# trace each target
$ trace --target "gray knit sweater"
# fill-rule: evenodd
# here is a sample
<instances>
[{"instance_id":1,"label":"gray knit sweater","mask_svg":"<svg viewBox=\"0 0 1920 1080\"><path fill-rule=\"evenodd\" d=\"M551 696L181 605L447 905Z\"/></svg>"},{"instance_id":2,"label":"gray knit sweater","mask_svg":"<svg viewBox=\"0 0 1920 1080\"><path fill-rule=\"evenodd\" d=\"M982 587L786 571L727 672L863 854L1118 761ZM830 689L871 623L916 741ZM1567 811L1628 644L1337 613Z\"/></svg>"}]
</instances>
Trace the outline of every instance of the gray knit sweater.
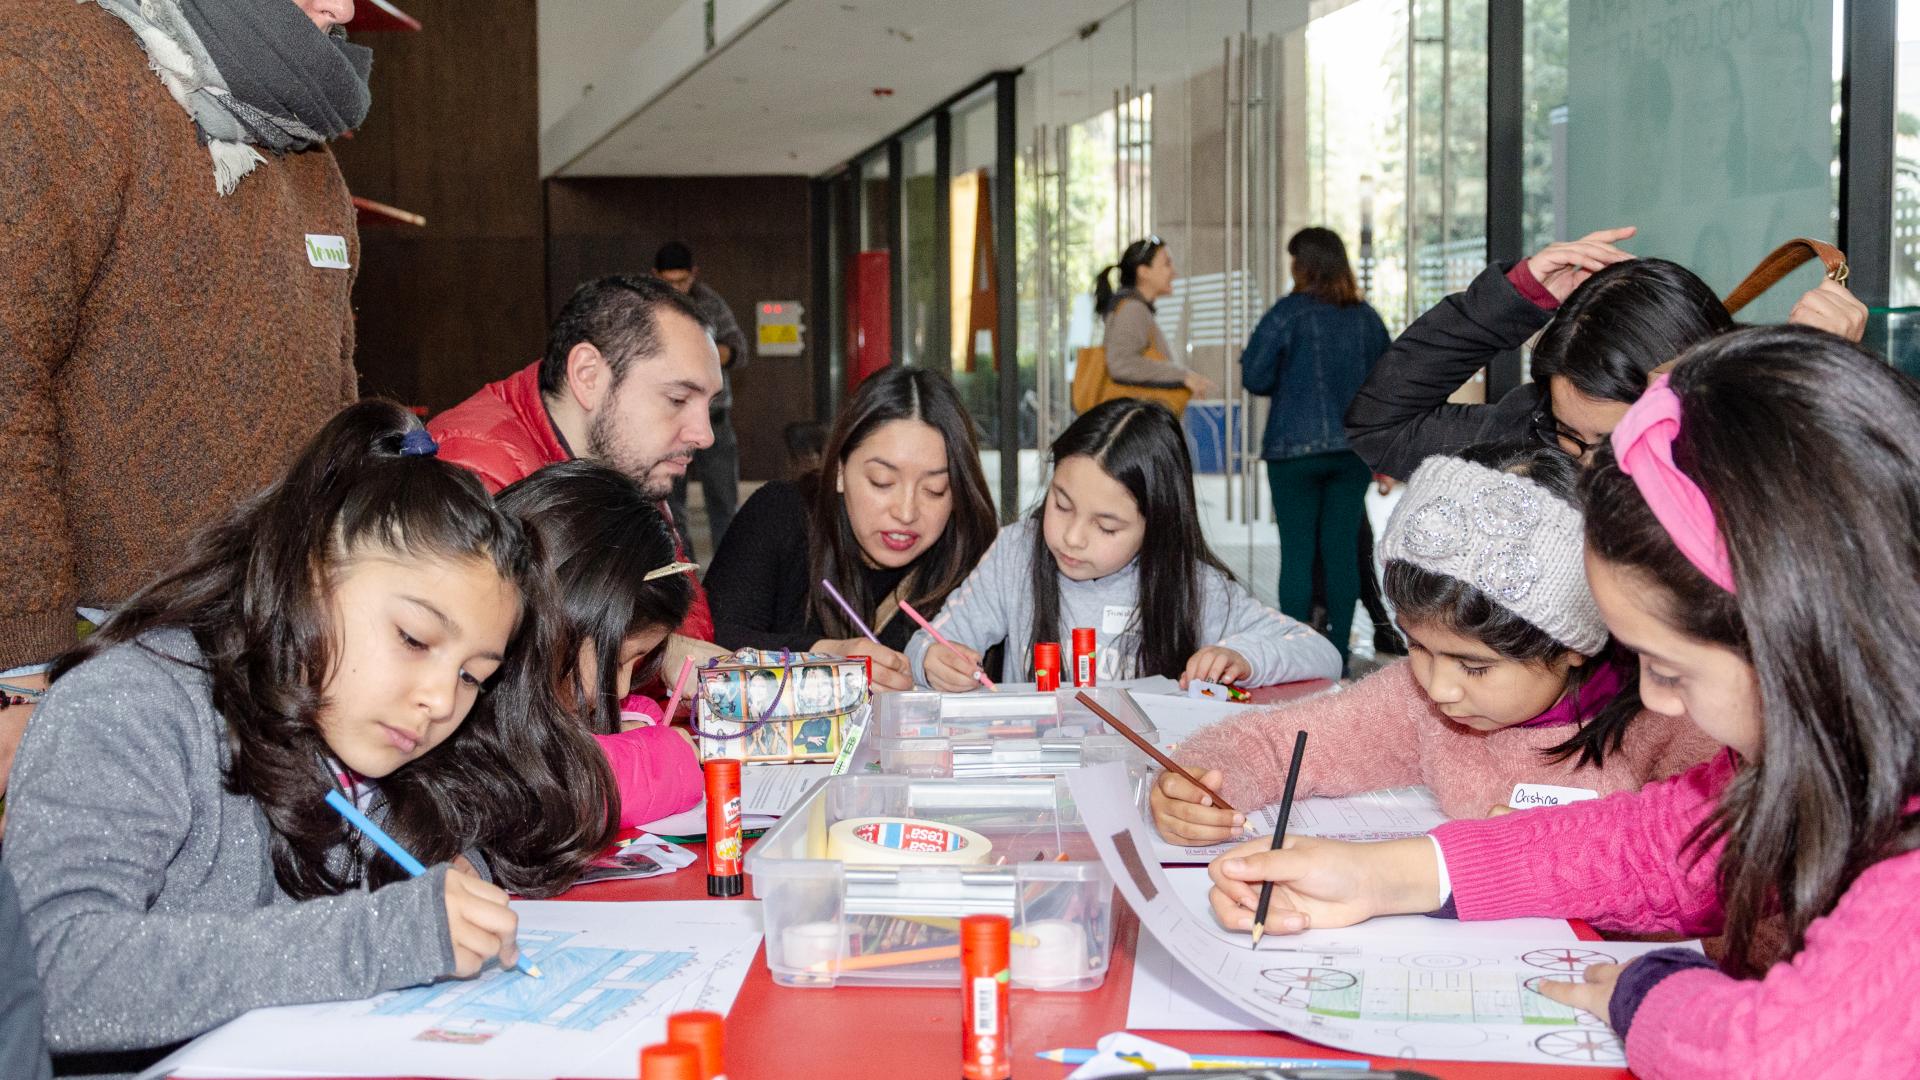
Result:
<instances>
[{"instance_id":1,"label":"gray knit sweater","mask_svg":"<svg viewBox=\"0 0 1920 1080\"><path fill-rule=\"evenodd\" d=\"M223 790L228 751L224 721L213 710L197 646L184 631L160 631L108 650L60 678L33 715L11 775L3 863L16 880L45 992L48 1043L62 1069L123 1070L254 1008L360 997L449 975L454 965L444 900L445 866L378 890L296 902L279 890L271 868L267 821L255 801ZM63 1061L60 1055L101 1055Z\"/></svg>"}]
</instances>

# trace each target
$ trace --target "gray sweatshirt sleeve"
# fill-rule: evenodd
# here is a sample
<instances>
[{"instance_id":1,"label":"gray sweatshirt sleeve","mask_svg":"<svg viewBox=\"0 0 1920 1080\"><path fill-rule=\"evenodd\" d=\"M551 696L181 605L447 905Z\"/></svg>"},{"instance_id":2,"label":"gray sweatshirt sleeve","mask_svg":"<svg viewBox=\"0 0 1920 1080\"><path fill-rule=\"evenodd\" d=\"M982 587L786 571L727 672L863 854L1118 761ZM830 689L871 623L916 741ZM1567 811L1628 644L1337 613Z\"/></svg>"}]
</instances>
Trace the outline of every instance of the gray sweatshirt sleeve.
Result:
<instances>
[{"instance_id":1,"label":"gray sweatshirt sleeve","mask_svg":"<svg viewBox=\"0 0 1920 1080\"><path fill-rule=\"evenodd\" d=\"M362 997L451 974L454 965L443 896L446 866L379 890L294 902L280 892L272 874L257 804L223 790L220 768L224 733L197 672L131 646L120 646L66 674L36 710L12 773L4 862L19 886L25 921L45 989L47 1038L54 1052L133 1050L163 1046L198 1035L253 1008Z\"/></svg>"},{"instance_id":2,"label":"gray sweatshirt sleeve","mask_svg":"<svg viewBox=\"0 0 1920 1080\"><path fill-rule=\"evenodd\" d=\"M1264 605L1237 582L1212 568L1203 566L1203 644L1219 644L1243 655L1253 670L1245 685L1263 686L1309 679L1338 679L1341 675L1341 657L1332 643L1313 629Z\"/></svg>"},{"instance_id":3,"label":"gray sweatshirt sleeve","mask_svg":"<svg viewBox=\"0 0 1920 1080\"><path fill-rule=\"evenodd\" d=\"M949 595L940 612L930 620L946 639L982 652L1013 634L1021 634L1031 618L1028 578L1031 535L1029 523L1023 519L1003 528L985 555L959 588ZM906 652L916 685L927 686L925 659L930 649L939 647L923 628L909 641Z\"/></svg>"},{"instance_id":4,"label":"gray sweatshirt sleeve","mask_svg":"<svg viewBox=\"0 0 1920 1080\"><path fill-rule=\"evenodd\" d=\"M1159 348L1164 356L1167 345L1158 333L1153 314L1144 303L1132 299L1122 301L1108 316L1103 340L1108 374L1116 383L1158 386L1180 386L1190 371L1167 356L1165 361L1147 359L1144 354L1149 347Z\"/></svg>"}]
</instances>

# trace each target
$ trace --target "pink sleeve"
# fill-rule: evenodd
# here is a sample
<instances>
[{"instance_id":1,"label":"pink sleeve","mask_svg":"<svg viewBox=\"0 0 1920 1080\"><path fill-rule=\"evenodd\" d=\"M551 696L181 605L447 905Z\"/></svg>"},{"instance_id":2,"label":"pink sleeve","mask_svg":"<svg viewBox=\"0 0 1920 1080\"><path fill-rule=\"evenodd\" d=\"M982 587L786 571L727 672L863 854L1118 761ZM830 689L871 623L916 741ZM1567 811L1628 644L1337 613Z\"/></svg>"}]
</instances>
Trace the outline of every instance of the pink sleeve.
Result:
<instances>
[{"instance_id":1,"label":"pink sleeve","mask_svg":"<svg viewBox=\"0 0 1920 1080\"><path fill-rule=\"evenodd\" d=\"M694 807L703 796L703 778L694 749L670 727L653 726L636 728L616 735L595 735L613 773L620 802L619 823L622 828L634 827Z\"/></svg>"},{"instance_id":2,"label":"pink sleeve","mask_svg":"<svg viewBox=\"0 0 1920 1080\"><path fill-rule=\"evenodd\" d=\"M1506 278L1524 298L1544 311L1554 311L1560 306L1560 302L1534 275L1527 260L1522 259L1506 274Z\"/></svg>"},{"instance_id":3,"label":"pink sleeve","mask_svg":"<svg viewBox=\"0 0 1920 1080\"><path fill-rule=\"evenodd\" d=\"M1221 794L1243 812L1270 804L1282 796L1296 730L1310 733L1295 797L1348 794L1420 783L1417 720L1426 700L1403 660L1339 691L1276 707L1248 711L1243 715L1209 726L1178 747L1173 756L1178 762L1222 769L1226 779Z\"/></svg>"},{"instance_id":4,"label":"pink sleeve","mask_svg":"<svg viewBox=\"0 0 1920 1080\"><path fill-rule=\"evenodd\" d=\"M1434 829L1453 889L1453 905L1460 918L1479 920L1532 916L1586 918L1601 927L1636 932L1716 933L1722 921L1713 878L1719 847L1698 860L1682 848L1692 828L1711 811L1734 770L1731 753L1724 753L1686 773L1635 792L1477 821L1454 821Z\"/></svg>"},{"instance_id":5,"label":"pink sleeve","mask_svg":"<svg viewBox=\"0 0 1920 1080\"><path fill-rule=\"evenodd\" d=\"M1640 1002L1627 1035L1628 1062L1637 1077L1649 1078L1795 1078L1809 1076L1908 1076L1920 1058L1920 1025L1915 1025L1910 972L1920 965L1920 938L1912 924L1912 898L1920 893L1920 854L1909 852L1873 866L1858 878L1829 915L1810 925L1805 948L1788 962L1775 965L1759 980L1737 980L1710 969L1683 971L1658 982Z\"/></svg>"}]
</instances>

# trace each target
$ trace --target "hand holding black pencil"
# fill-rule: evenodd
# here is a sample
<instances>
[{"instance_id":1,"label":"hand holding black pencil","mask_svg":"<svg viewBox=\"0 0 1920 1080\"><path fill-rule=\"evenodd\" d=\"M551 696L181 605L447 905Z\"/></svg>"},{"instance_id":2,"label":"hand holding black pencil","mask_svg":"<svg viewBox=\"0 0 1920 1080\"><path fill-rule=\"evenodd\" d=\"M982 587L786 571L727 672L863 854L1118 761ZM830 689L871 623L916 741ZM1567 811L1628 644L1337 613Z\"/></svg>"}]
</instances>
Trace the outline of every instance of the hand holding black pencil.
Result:
<instances>
[{"instance_id":1,"label":"hand holding black pencil","mask_svg":"<svg viewBox=\"0 0 1920 1080\"><path fill-rule=\"evenodd\" d=\"M1277 826L1269 850L1279 850L1283 846L1307 738L1305 729L1297 732L1279 811ZM1262 883L1251 931L1251 947L1256 948L1264 930L1264 924L1269 912L1274 884L1270 879Z\"/></svg>"}]
</instances>

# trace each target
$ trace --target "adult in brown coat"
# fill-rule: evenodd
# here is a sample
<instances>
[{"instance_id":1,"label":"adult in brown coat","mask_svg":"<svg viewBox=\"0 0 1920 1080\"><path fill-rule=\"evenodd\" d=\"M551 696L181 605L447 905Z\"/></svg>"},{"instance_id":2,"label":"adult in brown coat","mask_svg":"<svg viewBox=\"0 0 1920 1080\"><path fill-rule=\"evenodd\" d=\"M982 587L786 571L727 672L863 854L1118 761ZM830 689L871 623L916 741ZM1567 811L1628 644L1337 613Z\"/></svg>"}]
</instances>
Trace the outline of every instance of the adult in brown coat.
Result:
<instances>
[{"instance_id":1,"label":"adult in brown coat","mask_svg":"<svg viewBox=\"0 0 1920 1080\"><path fill-rule=\"evenodd\" d=\"M45 662L75 642L76 607L111 608L178 556L184 537L269 482L320 424L356 395L350 291L359 255L353 208L327 141L358 124L366 115L368 50L346 43L336 24L352 18L352 0L7 0L0 4L0 672ZM0 708L0 786L30 707ZM15 673L4 681L30 684L36 676Z\"/></svg>"}]
</instances>

